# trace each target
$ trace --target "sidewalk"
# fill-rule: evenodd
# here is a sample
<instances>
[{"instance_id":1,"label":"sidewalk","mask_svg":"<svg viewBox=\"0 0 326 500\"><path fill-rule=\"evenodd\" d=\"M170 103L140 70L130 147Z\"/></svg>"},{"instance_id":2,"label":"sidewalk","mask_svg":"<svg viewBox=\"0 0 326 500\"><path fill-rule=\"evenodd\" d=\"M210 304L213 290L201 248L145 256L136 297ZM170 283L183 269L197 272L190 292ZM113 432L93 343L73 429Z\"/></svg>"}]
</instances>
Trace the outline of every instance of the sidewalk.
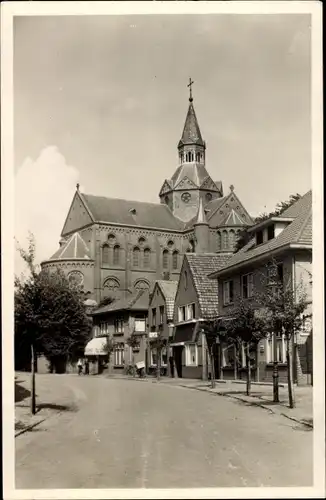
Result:
<instances>
[{"instance_id":1,"label":"sidewalk","mask_svg":"<svg viewBox=\"0 0 326 500\"><path fill-rule=\"evenodd\" d=\"M189 379L161 377L159 381L154 377L147 377L144 379L129 377L121 375L113 375L112 378L122 378L183 387L202 391L221 396L232 398L248 406L258 406L272 413L278 414L288 418L312 428L313 426L313 407L312 396L313 392L311 386L296 386L294 389L296 407L292 409L288 407L288 390L286 384L280 384L279 389L279 403L273 403L273 388L272 384L262 383L253 383L251 389L251 396L246 396L246 386L245 381L239 381L217 380L215 389L210 388L212 383L198 379Z\"/></svg>"},{"instance_id":2,"label":"sidewalk","mask_svg":"<svg viewBox=\"0 0 326 500\"><path fill-rule=\"evenodd\" d=\"M27 372L15 372L15 437L33 429L42 422L53 416L57 415L63 411L76 411L71 402L71 393L69 389L63 390L62 384L60 384L60 389L53 383L55 375L40 375L36 374L36 414L32 416L30 408L30 393L31 375Z\"/></svg>"}]
</instances>

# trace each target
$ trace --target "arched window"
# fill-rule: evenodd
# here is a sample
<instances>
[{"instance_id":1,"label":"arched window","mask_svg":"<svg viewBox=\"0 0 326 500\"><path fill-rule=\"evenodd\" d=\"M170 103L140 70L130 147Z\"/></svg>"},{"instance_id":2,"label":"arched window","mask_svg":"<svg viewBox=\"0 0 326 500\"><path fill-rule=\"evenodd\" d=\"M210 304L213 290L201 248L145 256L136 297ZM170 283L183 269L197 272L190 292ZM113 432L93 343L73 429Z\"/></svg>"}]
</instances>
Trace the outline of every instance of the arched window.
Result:
<instances>
[{"instance_id":1,"label":"arched window","mask_svg":"<svg viewBox=\"0 0 326 500\"><path fill-rule=\"evenodd\" d=\"M221 234L218 230L217 235L217 250L221 250Z\"/></svg>"},{"instance_id":2,"label":"arched window","mask_svg":"<svg viewBox=\"0 0 326 500\"><path fill-rule=\"evenodd\" d=\"M225 229L222 234L222 247L223 249L227 249L228 247L228 233Z\"/></svg>"},{"instance_id":3,"label":"arched window","mask_svg":"<svg viewBox=\"0 0 326 500\"><path fill-rule=\"evenodd\" d=\"M174 251L172 255L172 265L173 269L178 269L178 251Z\"/></svg>"},{"instance_id":4,"label":"arched window","mask_svg":"<svg viewBox=\"0 0 326 500\"><path fill-rule=\"evenodd\" d=\"M168 269L169 265L168 267L168 258L169 254L168 250L164 250L163 253L163 267L164 269Z\"/></svg>"},{"instance_id":5,"label":"arched window","mask_svg":"<svg viewBox=\"0 0 326 500\"><path fill-rule=\"evenodd\" d=\"M142 279L138 279L134 284L134 288L137 290L148 290L149 288L149 284L146 280Z\"/></svg>"},{"instance_id":6,"label":"arched window","mask_svg":"<svg viewBox=\"0 0 326 500\"><path fill-rule=\"evenodd\" d=\"M136 246L133 250L133 266L135 267L139 267L140 263L140 249L137 247Z\"/></svg>"},{"instance_id":7,"label":"arched window","mask_svg":"<svg viewBox=\"0 0 326 500\"><path fill-rule=\"evenodd\" d=\"M115 245L113 249L113 263L114 265L118 265L120 262L120 247L119 245Z\"/></svg>"},{"instance_id":8,"label":"arched window","mask_svg":"<svg viewBox=\"0 0 326 500\"><path fill-rule=\"evenodd\" d=\"M229 232L229 245L231 250L235 249L234 248L235 240L235 234L234 230L231 229Z\"/></svg>"},{"instance_id":9,"label":"arched window","mask_svg":"<svg viewBox=\"0 0 326 500\"><path fill-rule=\"evenodd\" d=\"M190 247L191 245L191 252L194 253L195 251L195 243L193 239L189 241Z\"/></svg>"},{"instance_id":10,"label":"arched window","mask_svg":"<svg viewBox=\"0 0 326 500\"><path fill-rule=\"evenodd\" d=\"M112 291L116 290L120 288L120 284L118 280L117 279L112 277L113 278L108 278L104 281L103 288Z\"/></svg>"},{"instance_id":11,"label":"arched window","mask_svg":"<svg viewBox=\"0 0 326 500\"><path fill-rule=\"evenodd\" d=\"M102 263L105 264L109 264L109 247L106 243L102 248Z\"/></svg>"},{"instance_id":12,"label":"arched window","mask_svg":"<svg viewBox=\"0 0 326 500\"><path fill-rule=\"evenodd\" d=\"M196 154L196 161L199 162L200 160L200 154L198 151Z\"/></svg>"},{"instance_id":13,"label":"arched window","mask_svg":"<svg viewBox=\"0 0 326 500\"><path fill-rule=\"evenodd\" d=\"M147 249L144 249L144 255L143 264L145 268L146 268L150 267L150 263L151 251L149 248L145 248Z\"/></svg>"}]
</instances>

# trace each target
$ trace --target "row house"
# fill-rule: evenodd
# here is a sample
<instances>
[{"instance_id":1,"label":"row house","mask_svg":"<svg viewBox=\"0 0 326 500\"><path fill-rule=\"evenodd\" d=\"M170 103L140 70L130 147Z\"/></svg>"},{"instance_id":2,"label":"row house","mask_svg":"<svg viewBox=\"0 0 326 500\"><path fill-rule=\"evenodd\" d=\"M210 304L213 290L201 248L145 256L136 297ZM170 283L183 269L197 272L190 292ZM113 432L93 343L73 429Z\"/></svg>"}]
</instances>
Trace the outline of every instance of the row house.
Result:
<instances>
[{"instance_id":1,"label":"row house","mask_svg":"<svg viewBox=\"0 0 326 500\"><path fill-rule=\"evenodd\" d=\"M249 301L254 301L254 293L263 293L264 289L270 278L267 273L276 265L278 277L285 286L290 286L298 295L301 288L307 293L306 311L304 315L304 325L301 332L293 338L293 366L294 382L301 384L312 384L312 378L312 222L312 192L309 191L279 216L270 218L253 226L248 230L252 237L248 243L240 250L232 255L226 266L222 269L218 269L210 276L218 285L219 316L222 320L232 317L232 313L240 298ZM273 341L278 342L275 351L279 368L280 380L286 382L287 373L285 340L283 335L276 339L271 335L259 343L256 355L255 365L253 369L257 380L270 382L272 378L274 355L274 348ZM235 373L241 378L244 371L244 356L237 356L233 348L223 347L221 353L222 369L219 373L220 377L233 378Z\"/></svg>"}]
</instances>

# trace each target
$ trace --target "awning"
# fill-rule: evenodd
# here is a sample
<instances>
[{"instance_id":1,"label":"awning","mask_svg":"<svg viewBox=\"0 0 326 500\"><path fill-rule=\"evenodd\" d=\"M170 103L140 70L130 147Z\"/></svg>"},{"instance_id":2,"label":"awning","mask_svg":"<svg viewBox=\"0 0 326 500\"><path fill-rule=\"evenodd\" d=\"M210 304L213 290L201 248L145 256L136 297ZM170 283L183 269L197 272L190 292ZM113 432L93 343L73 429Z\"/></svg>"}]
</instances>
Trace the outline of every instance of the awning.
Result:
<instances>
[{"instance_id":1,"label":"awning","mask_svg":"<svg viewBox=\"0 0 326 500\"><path fill-rule=\"evenodd\" d=\"M107 337L95 337L89 342L88 343L85 348L85 355L88 356L106 355L107 353Z\"/></svg>"}]
</instances>

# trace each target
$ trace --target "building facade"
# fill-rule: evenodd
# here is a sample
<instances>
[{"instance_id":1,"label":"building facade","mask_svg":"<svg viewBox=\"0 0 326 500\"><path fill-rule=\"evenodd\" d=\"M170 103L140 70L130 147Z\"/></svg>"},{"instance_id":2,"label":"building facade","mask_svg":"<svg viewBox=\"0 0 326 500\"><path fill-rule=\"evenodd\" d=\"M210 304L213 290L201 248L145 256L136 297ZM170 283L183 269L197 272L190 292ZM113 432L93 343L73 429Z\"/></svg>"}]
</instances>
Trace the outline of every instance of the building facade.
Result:
<instances>
[{"instance_id":1,"label":"building facade","mask_svg":"<svg viewBox=\"0 0 326 500\"><path fill-rule=\"evenodd\" d=\"M254 303L254 294L264 294L264 288L271 278L268 271L276 266L279 280L286 286L293 290L298 297L301 292L306 292L306 310L304 314L304 325L302 329L293 339L293 366L294 382L301 384L312 384L312 356L312 192L309 191L278 217L274 217L249 228L252 238L241 250L233 254L225 267L215 272L211 275L218 280L219 314L221 318L231 317L234 308L240 298ZM253 370L256 380L272 382L274 356L273 341L277 342L277 358L280 380L287 382L286 345L284 335L276 339L271 335L259 343ZM232 347L224 347L222 351L222 376L233 379L236 373L237 378L245 378L244 355L236 357Z\"/></svg>"},{"instance_id":2,"label":"building facade","mask_svg":"<svg viewBox=\"0 0 326 500\"><path fill-rule=\"evenodd\" d=\"M42 263L42 267L49 269L60 268L72 279L82 286L87 297L99 303L105 296L122 297L141 289L152 290L155 281L168 278L176 282L179 276L183 257L187 252L208 252L222 254L233 250L238 233L243 228L252 225L252 219L238 198L232 185L228 194L224 194L221 181L214 181L209 174L206 165L206 144L202 137L196 116L192 96L190 96L184 128L178 146L178 159L177 168L171 178L164 180L159 196L160 203L151 203L111 198L82 193L78 185L65 221L61 235L60 247L50 259Z\"/></svg>"}]
</instances>

